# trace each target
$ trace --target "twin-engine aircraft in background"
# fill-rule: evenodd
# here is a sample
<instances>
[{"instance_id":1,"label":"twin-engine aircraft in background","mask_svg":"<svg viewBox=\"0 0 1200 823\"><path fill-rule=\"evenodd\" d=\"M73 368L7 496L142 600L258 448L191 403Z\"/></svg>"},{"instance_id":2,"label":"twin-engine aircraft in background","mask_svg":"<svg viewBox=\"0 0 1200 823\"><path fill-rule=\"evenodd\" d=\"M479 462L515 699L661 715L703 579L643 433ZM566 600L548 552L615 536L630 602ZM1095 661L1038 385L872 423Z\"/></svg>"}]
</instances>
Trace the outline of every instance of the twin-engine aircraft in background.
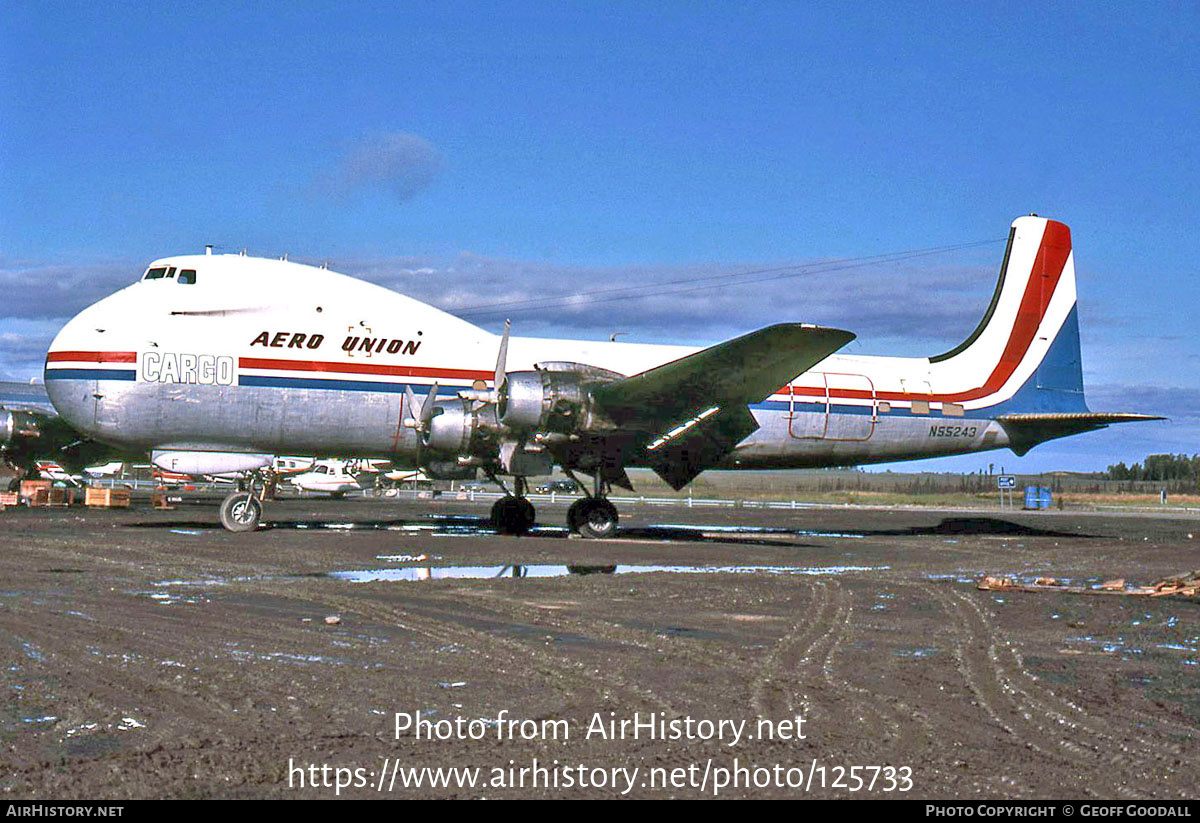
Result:
<instances>
[{"instance_id":1,"label":"twin-engine aircraft in background","mask_svg":"<svg viewBox=\"0 0 1200 823\"><path fill-rule=\"evenodd\" d=\"M839 466L949 455L1007 447L1021 455L1040 442L1149 416L1090 412L1084 402L1071 233L1060 223L1030 215L1013 222L996 292L981 323L963 344L932 358L899 358L835 354L855 336L847 331L795 323L774 325L705 349L612 342L540 339L498 336L412 298L321 268L238 255L177 256L154 261L141 280L84 310L61 330L47 354L44 384L59 415L88 437L126 449L149 450L156 466L193 475L245 473L250 488L230 495L221 506L221 522L234 532L255 529L262 515L262 472L277 454L385 456L437 478L467 478L481 470L507 492L492 508L492 521L502 533L525 533L535 521L526 479L550 474L554 465L593 477L566 517L571 531L597 538L615 533L619 514L607 497L612 486L630 488L627 467L650 467L677 490L707 469L749 469Z\"/></svg>"}]
</instances>

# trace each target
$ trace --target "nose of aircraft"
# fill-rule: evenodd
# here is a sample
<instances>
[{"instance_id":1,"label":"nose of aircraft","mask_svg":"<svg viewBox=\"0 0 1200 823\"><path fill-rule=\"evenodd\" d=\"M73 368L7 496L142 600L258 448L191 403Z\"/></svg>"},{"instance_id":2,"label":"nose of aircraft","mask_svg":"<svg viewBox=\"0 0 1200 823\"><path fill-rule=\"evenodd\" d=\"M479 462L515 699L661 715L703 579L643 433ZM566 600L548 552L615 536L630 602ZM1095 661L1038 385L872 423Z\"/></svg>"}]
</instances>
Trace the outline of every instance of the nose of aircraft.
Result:
<instances>
[{"instance_id":1,"label":"nose of aircraft","mask_svg":"<svg viewBox=\"0 0 1200 823\"><path fill-rule=\"evenodd\" d=\"M44 376L48 396L61 418L82 434L106 441L119 440L118 431L108 431L115 423L110 414L124 387L132 387L136 378L137 354L131 347L120 345L120 329L110 329L111 309L109 298L86 309L66 324L54 339L47 353Z\"/></svg>"}]
</instances>

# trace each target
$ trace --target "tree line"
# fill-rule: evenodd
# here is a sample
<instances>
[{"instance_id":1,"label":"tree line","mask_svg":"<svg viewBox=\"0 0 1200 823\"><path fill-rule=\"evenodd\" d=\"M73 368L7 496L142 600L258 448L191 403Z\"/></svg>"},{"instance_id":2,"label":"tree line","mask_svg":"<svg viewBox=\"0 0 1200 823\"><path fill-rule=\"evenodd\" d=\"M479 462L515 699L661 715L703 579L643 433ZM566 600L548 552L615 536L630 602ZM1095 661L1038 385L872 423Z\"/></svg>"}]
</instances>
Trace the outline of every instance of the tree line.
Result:
<instances>
[{"instance_id":1,"label":"tree line","mask_svg":"<svg viewBox=\"0 0 1200 823\"><path fill-rule=\"evenodd\" d=\"M1168 483L1177 487L1200 488L1200 454L1186 455L1157 454L1147 456L1143 462L1128 466L1123 462L1108 466L1106 473L1106 479L1121 481L1150 481Z\"/></svg>"}]
</instances>

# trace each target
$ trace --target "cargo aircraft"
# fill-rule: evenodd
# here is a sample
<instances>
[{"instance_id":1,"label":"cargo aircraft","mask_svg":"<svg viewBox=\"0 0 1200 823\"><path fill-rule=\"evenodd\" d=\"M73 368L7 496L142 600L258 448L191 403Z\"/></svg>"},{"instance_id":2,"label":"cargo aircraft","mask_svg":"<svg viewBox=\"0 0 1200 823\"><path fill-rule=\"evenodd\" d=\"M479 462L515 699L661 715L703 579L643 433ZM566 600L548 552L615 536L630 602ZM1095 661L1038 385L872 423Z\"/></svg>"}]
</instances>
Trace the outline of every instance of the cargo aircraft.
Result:
<instances>
[{"instance_id":1,"label":"cargo aircraft","mask_svg":"<svg viewBox=\"0 0 1200 823\"><path fill-rule=\"evenodd\" d=\"M220 521L231 531L254 530L262 518L264 473L278 454L385 456L441 479L475 477L480 470L505 491L490 513L498 532L522 534L536 522L527 478L549 475L556 464L574 479L578 472L592 477L566 516L571 531L594 538L615 534L619 513L607 497L613 487L631 488L627 467L650 467L677 490L706 470L839 466L934 457L1003 448L1022 454L1041 442L1151 416L1091 412L1084 399L1070 229L1058 222L1030 215L1013 222L994 295L979 326L959 346L933 357L890 357L838 354L854 334L796 322L773 325L707 348L512 337L508 323L500 336L402 294L327 270L281 260L208 253L155 260L140 280L82 311L59 332L47 354L44 377L49 397L61 417L90 438L128 450L146 450L160 468L198 476L241 472L248 483L222 503Z\"/></svg>"}]
</instances>

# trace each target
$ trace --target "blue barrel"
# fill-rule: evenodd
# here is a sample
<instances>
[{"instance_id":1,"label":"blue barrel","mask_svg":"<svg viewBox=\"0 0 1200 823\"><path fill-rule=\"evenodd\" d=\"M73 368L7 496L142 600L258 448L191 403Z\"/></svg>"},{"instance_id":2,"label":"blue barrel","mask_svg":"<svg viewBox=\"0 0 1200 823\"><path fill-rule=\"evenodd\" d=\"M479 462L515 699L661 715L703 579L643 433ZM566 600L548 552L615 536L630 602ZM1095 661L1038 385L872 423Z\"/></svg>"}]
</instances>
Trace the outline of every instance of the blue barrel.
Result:
<instances>
[{"instance_id":1,"label":"blue barrel","mask_svg":"<svg viewBox=\"0 0 1200 823\"><path fill-rule=\"evenodd\" d=\"M1052 502L1052 489L1048 487L1029 486L1025 488L1024 508L1028 510L1039 510L1051 508Z\"/></svg>"}]
</instances>

